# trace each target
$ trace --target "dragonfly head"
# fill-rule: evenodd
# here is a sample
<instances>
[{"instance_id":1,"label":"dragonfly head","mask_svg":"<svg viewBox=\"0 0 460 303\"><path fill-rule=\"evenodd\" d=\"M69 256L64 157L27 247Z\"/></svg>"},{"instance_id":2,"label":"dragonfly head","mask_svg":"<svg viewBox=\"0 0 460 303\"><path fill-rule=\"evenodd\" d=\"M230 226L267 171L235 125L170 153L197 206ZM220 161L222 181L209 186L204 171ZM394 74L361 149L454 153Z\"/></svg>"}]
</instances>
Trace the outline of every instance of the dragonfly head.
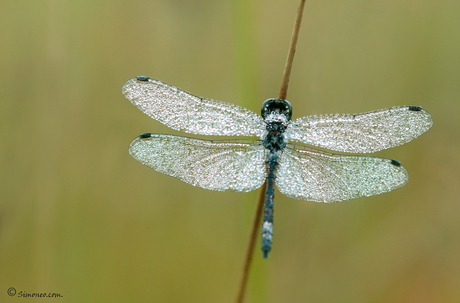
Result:
<instances>
[{"instance_id":1,"label":"dragonfly head","mask_svg":"<svg viewBox=\"0 0 460 303\"><path fill-rule=\"evenodd\" d=\"M292 116L292 107L289 101L282 99L275 99L271 98L273 99L268 99L264 101L262 105L261 114L264 119L270 114L272 113L276 113L285 115L288 121L290 121Z\"/></svg>"}]
</instances>

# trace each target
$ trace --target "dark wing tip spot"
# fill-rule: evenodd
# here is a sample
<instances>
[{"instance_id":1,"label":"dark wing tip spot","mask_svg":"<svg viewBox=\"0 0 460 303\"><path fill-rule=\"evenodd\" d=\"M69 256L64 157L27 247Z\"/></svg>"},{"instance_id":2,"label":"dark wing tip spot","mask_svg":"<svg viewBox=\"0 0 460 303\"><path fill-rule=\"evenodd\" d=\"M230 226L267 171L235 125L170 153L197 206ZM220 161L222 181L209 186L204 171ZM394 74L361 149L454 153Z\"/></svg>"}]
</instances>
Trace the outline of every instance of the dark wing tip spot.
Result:
<instances>
[{"instance_id":1,"label":"dark wing tip spot","mask_svg":"<svg viewBox=\"0 0 460 303\"><path fill-rule=\"evenodd\" d=\"M139 81L144 81L145 82L149 80L149 77L143 76L139 76L135 78Z\"/></svg>"},{"instance_id":2,"label":"dark wing tip spot","mask_svg":"<svg viewBox=\"0 0 460 303\"><path fill-rule=\"evenodd\" d=\"M395 160L392 159L391 162L391 164L398 167L402 166L402 165L399 161Z\"/></svg>"},{"instance_id":3,"label":"dark wing tip spot","mask_svg":"<svg viewBox=\"0 0 460 303\"><path fill-rule=\"evenodd\" d=\"M411 111L421 111L422 109L422 107L418 106L410 106L407 108Z\"/></svg>"},{"instance_id":4,"label":"dark wing tip spot","mask_svg":"<svg viewBox=\"0 0 460 303\"><path fill-rule=\"evenodd\" d=\"M143 139L147 138L150 138L151 137L151 133L146 133L139 135L139 138Z\"/></svg>"}]
</instances>

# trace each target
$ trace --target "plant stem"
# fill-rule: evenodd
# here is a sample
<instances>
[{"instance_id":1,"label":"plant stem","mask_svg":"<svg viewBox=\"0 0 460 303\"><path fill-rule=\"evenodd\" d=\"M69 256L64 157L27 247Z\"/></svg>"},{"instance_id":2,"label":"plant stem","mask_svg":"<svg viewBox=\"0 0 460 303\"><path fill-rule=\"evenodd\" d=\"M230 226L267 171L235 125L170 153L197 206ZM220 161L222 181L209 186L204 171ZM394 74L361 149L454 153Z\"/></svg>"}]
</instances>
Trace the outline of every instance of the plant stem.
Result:
<instances>
[{"instance_id":1,"label":"plant stem","mask_svg":"<svg viewBox=\"0 0 460 303\"><path fill-rule=\"evenodd\" d=\"M261 224L264 202L264 196L266 188L266 181L262 187L259 193L258 201L254 215L252 224L251 229L251 233L247 245L243 268L241 273L239 287L236 302L241 303L244 301L244 296L247 284L247 281L250 267L254 253L255 245L259 228Z\"/></svg>"},{"instance_id":2,"label":"plant stem","mask_svg":"<svg viewBox=\"0 0 460 303\"><path fill-rule=\"evenodd\" d=\"M266 181L260 191L256 209L251 228L250 236L248 242L243 266L240 278L240 282L235 303L241 303L244 301L244 297L247 284L250 267L254 253L256 238L261 225L264 202L264 196L266 188ZM305 4L305 0L300 0L293 32L291 38L291 40L284 72L282 79L279 97L281 99L286 99L289 81L291 72L299 33Z\"/></svg>"},{"instance_id":3,"label":"plant stem","mask_svg":"<svg viewBox=\"0 0 460 303\"><path fill-rule=\"evenodd\" d=\"M285 67L284 72L281 83L281 86L279 94L279 99L286 99L289 82L295 53L298 39L298 35L300 30L303 13L305 2L305 0L301 0L298 9L297 13L296 20L291 38L291 40Z\"/></svg>"}]
</instances>

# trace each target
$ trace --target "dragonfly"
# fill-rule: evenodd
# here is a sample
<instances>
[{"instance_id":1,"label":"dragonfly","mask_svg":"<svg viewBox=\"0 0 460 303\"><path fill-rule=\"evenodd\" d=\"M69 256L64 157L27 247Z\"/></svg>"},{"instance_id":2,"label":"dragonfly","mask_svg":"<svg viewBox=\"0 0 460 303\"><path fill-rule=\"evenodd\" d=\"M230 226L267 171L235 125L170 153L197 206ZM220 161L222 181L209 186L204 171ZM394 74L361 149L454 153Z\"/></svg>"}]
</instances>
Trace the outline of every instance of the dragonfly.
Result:
<instances>
[{"instance_id":1,"label":"dragonfly","mask_svg":"<svg viewBox=\"0 0 460 303\"><path fill-rule=\"evenodd\" d=\"M420 106L400 106L357 114L336 114L307 116L292 120L292 107L289 101L282 99L268 99L263 102L260 115L242 107L230 103L199 97L158 80L143 75L127 80L122 89L124 96L135 106L150 117L175 130L198 135L241 136L254 136L259 138L231 140L206 140L182 136L154 133L143 133L131 142L129 149L130 155L141 163L159 172L176 178L191 185L209 190L222 191L248 192L256 189L267 183L265 194L261 241L263 257L267 258L272 246L275 185L281 193L291 198L316 202L336 202L386 193L402 186L408 181L408 173L398 160L362 155L351 155L327 152L322 149L348 153L371 153L401 145L418 137L430 129L433 123L431 115Z\"/></svg>"}]
</instances>

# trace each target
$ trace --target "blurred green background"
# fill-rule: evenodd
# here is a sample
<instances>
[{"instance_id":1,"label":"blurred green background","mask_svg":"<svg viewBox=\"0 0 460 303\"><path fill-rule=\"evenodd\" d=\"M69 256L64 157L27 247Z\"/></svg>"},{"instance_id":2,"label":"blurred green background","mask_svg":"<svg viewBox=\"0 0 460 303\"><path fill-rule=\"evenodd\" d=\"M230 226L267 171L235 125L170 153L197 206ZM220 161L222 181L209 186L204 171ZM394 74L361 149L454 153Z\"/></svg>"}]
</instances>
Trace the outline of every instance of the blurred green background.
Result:
<instances>
[{"instance_id":1,"label":"blurred green background","mask_svg":"<svg viewBox=\"0 0 460 303\"><path fill-rule=\"evenodd\" d=\"M122 0L14 0L0 1L0 302L17 301L6 293L11 286L19 292L55 292L65 296L52 302L233 302L255 204L258 193L213 192L193 187L149 169L130 157L127 149L132 139L144 132L179 134L144 115L124 98L120 90L126 80L139 75L151 76L201 96L239 104L258 113L263 99L277 96L298 1ZM294 118L314 114L363 112L400 105L420 105L433 115L434 128L411 143L376 154L402 161L411 176L408 185L391 193L334 204L324 204L290 199L277 192L274 247L269 259L263 261L258 247L250 277L246 302L460 302L460 0L323 1L307 1L288 97L294 108Z\"/></svg>"}]
</instances>

